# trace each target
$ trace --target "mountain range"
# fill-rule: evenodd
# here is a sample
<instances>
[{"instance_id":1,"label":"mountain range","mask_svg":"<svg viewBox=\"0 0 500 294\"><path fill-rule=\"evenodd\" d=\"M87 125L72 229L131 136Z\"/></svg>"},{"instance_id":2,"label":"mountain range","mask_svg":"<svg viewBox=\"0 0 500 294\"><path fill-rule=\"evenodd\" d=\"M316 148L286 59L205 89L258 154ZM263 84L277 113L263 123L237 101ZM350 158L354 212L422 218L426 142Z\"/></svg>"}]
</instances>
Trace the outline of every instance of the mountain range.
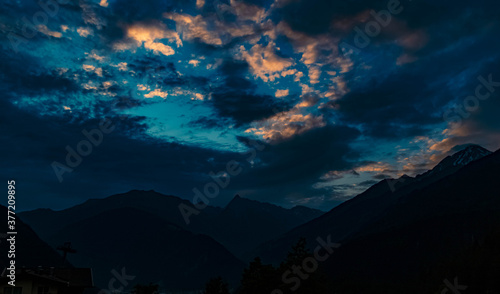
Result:
<instances>
[{"instance_id":1,"label":"mountain range","mask_svg":"<svg viewBox=\"0 0 500 294\"><path fill-rule=\"evenodd\" d=\"M110 271L114 269L119 272L123 268L128 274L136 277L132 283L155 283L172 290L201 289L207 280L214 276L224 276L233 284L237 283L245 264L239 260L220 244L212 238L206 235L193 233L152 214L136 208L125 207L112 209L64 227L52 236L49 240L53 245L60 244L70 240L78 252L68 258L77 267L92 267L94 274L94 280L96 285L105 287L111 277Z\"/></svg>"},{"instance_id":2,"label":"mountain range","mask_svg":"<svg viewBox=\"0 0 500 294\"><path fill-rule=\"evenodd\" d=\"M146 279L141 281L146 283L153 282L179 290L199 289L210 277L223 276L234 286L238 283L244 264L239 258L245 253L260 244L284 233L298 225L320 216L322 211L299 206L289 209L236 196L225 208L208 206L187 225L178 208L181 203L193 205L187 201L177 197L164 195L153 191L144 191L134 190L127 193L114 195L103 199L92 199L74 207L59 211L43 209L19 213L20 217L32 226L35 231L54 248L66 242L71 242L74 248L78 249L78 253L69 256L68 260L77 267L93 267L96 274L96 285L106 285L110 269L124 267L123 259L131 267L137 268ZM144 255L132 255L130 249L134 248L133 252L144 252ZM185 259L187 253L193 259ZM182 285L188 285L187 289Z\"/></svg>"},{"instance_id":3,"label":"mountain range","mask_svg":"<svg viewBox=\"0 0 500 294\"><path fill-rule=\"evenodd\" d=\"M429 293L423 278L438 264L442 263L500 228L500 198L498 192L500 188L500 151L492 153L479 146L473 145L443 160L432 170L414 178L405 176L397 180L383 180L356 197L336 207L322 216L290 231L278 239L262 245L254 251L254 255L262 257L266 261L276 263L284 256L283 251L291 246L299 237L305 237L309 244L315 244L317 237L325 238L331 235L331 241L342 244L334 256L323 264L337 290L342 293L364 293L368 291L376 293Z\"/></svg>"},{"instance_id":4,"label":"mountain range","mask_svg":"<svg viewBox=\"0 0 500 294\"><path fill-rule=\"evenodd\" d=\"M292 230L277 239L262 245L254 251L253 255L262 257L267 261L275 263L283 259L286 253L283 249L289 248L301 237L305 237L309 242L313 242L318 236L331 235L332 239L338 241L346 239L385 215L390 208L401 201L400 199L413 192L428 186L450 175L464 167L468 164L487 155L491 154L491 152L477 145L472 145L444 159L430 171L415 177L405 175L398 179L384 179L357 196L341 204L322 216Z\"/></svg>"},{"instance_id":5,"label":"mountain range","mask_svg":"<svg viewBox=\"0 0 500 294\"><path fill-rule=\"evenodd\" d=\"M92 267L96 274L96 285L105 285L111 269L125 267L130 274L139 273L137 281L158 283L165 288L184 290L200 289L209 278L220 275L236 286L246 262L258 256L265 262L277 265L285 258L290 248L301 238L305 238L311 249L316 246L318 236L343 245L320 266L330 278L333 291L340 293L401 293L433 293L445 277L439 275L453 275L454 269L449 261L468 254L486 256L480 243L487 239L496 241L500 227L500 198L498 194L500 186L500 151L491 152L477 145L470 145L443 160L430 171L414 177L404 176L398 179L385 179L372 186L368 190L325 213L321 211L299 206L289 209L236 196L225 208L208 206L187 225L177 207L181 204L193 205L184 199L155 192L135 190L101 199L92 199L74 207L59 211L43 209L20 213L20 217L45 241L54 247L70 240L79 253L68 256L71 263L80 267ZM471 289L493 291L493 286L484 283L480 286L471 284ZM462 270L465 282L474 283L474 277Z\"/></svg>"}]
</instances>

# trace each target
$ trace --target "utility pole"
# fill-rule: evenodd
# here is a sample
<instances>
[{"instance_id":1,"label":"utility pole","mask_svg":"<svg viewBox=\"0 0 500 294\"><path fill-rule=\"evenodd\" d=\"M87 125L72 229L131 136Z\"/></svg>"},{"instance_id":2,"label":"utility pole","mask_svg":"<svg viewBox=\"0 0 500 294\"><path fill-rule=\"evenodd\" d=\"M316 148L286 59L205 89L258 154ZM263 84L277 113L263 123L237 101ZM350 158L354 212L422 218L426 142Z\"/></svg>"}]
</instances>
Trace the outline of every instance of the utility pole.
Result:
<instances>
[{"instance_id":1,"label":"utility pole","mask_svg":"<svg viewBox=\"0 0 500 294\"><path fill-rule=\"evenodd\" d=\"M65 242L64 245L56 247L58 248L56 249L63 252L63 265L65 264L68 252L69 253L76 253L77 251L71 247L71 242Z\"/></svg>"}]
</instances>

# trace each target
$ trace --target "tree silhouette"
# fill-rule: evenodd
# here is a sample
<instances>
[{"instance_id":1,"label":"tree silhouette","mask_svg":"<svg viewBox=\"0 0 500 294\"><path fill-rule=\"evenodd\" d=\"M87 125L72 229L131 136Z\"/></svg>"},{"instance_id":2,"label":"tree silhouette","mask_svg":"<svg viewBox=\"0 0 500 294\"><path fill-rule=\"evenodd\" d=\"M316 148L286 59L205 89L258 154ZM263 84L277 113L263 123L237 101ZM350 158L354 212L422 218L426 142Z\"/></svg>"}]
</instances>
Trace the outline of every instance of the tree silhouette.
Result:
<instances>
[{"instance_id":1,"label":"tree silhouette","mask_svg":"<svg viewBox=\"0 0 500 294\"><path fill-rule=\"evenodd\" d=\"M216 277L218 278L213 278L211 279L206 283L205 290L202 294L229 294L229 290L228 285L222 278L223 277Z\"/></svg>"},{"instance_id":2,"label":"tree silhouette","mask_svg":"<svg viewBox=\"0 0 500 294\"><path fill-rule=\"evenodd\" d=\"M300 238L296 244L292 246L292 247L291 251L289 251L286 259L282 264L282 266L289 267L293 266L294 265L301 265L304 259L313 255L311 253L307 248L307 243L305 238Z\"/></svg>"},{"instance_id":3,"label":"tree silhouette","mask_svg":"<svg viewBox=\"0 0 500 294\"><path fill-rule=\"evenodd\" d=\"M240 294L271 293L279 284L279 275L276 269L271 265L263 265L261 261L258 257L248 265L250 266L244 270L241 282L241 287L239 293Z\"/></svg>"},{"instance_id":4,"label":"tree silhouette","mask_svg":"<svg viewBox=\"0 0 500 294\"><path fill-rule=\"evenodd\" d=\"M314 257L310 250L307 249L307 243L305 238L300 238L296 244L292 246L292 249L288 253L286 260L280 264L278 270L281 275L289 271L288 278L294 278L298 283L285 283L283 279L280 278L281 282L278 288L285 293L303 294L318 293L328 293L328 280L319 267L319 262ZM317 269L311 272L306 271L303 267L306 260L310 261L315 260L318 265ZM304 278L301 277L293 272L292 268L295 268L299 267ZM298 288L294 290L290 289L298 284Z\"/></svg>"}]
</instances>

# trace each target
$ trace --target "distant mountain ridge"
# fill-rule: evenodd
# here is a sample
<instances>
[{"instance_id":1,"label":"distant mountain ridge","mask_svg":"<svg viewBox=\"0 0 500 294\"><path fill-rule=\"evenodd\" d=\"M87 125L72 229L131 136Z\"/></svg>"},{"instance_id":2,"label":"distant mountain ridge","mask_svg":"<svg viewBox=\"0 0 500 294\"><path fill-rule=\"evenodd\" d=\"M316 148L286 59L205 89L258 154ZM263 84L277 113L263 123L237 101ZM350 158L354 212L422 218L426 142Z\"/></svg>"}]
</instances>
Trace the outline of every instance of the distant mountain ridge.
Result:
<instances>
[{"instance_id":1,"label":"distant mountain ridge","mask_svg":"<svg viewBox=\"0 0 500 294\"><path fill-rule=\"evenodd\" d=\"M380 218L393 206L397 204L403 198L413 192L424 188L458 171L469 164L491 154L491 152L477 145L472 145L450 156L446 157L430 171L415 177L405 175L397 179L384 179L357 196L341 204L318 218L297 227L276 239L260 246L246 257L261 256L265 260L276 263L283 259L286 252L286 248L290 248L300 237L306 237L311 243L319 236L326 234L332 235L332 240L339 242L348 238Z\"/></svg>"},{"instance_id":2,"label":"distant mountain ridge","mask_svg":"<svg viewBox=\"0 0 500 294\"><path fill-rule=\"evenodd\" d=\"M178 228L196 234L203 234L209 236L226 248L236 257L241 258L246 252L260 244L282 234L296 226L306 222L324 213L325 212L304 207L295 207L291 209L287 209L271 204L243 198L237 196L224 208L208 206L198 215L192 217L190 225L186 224L178 208L180 204L192 205L189 201L173 196L165 195L152 191L133 190L126 193L114 195L103 199L91 199L79 205L60 211L55 211L48 209L40 209L19 213L20 217L33 226L43 239L53 246L57 246L62 240L71 241L78 238L78 234L73 234L67 229L79 224L89 222L94 218L113 211L132 208ZM89 266L85 264L79 265L85 258L79 260L74 256L76 266Z\"/></svg>"},{"instance_id":3,"label":"distant mountain ridge","mask_svg":"<svg viewBox=\"0 0 500 294\"><path fill-rule=\"evenodd\" d=\"M278 211L285 211L290 212L290 216L294 216L300 219L294 222L305 222L317 217L323 214L324 212L320 210L309 208L305 206L298 205L293 207L289 209L284 208L280 206L264 202L253 200L236 195L226 206L222 211L233 211L236 213L240 210L246 210L250 208L255 209L261 210L263 212L274 213Z\"/></svg>"},{"instance_id":4,"label":"distant mountain ridge","mask_svg":"<svg viewBox=\"0 0 500 294\"><path fill-rule=\"evenodd\" d=\"M33 227L34 230L38 232L41 237L48 240L54 234L66 226L113 209L130 207L146 211L180 227L187 228L184 220L178 209L178 205L181 203L192 205L189 201L173 196L161 194L151 190L147 191L133 190L126 193L118 194L102 199L89 199L83 203L70 208L58 211L54 211L50 209L38 209L19 213L20 217ZM219 213L222 209L210 206L207 206L203 213L197 216L195 220L198 223L204 223L215 214ZM195 223L191 229L196 228Z\"/></svg>"},{"instance_id":5,"label":"distant mountain ridge","mask_svg":"<svg viewBox=\"0 0 500 294\"><path fill-rule=\"evenodd\" d=\"M432 293L438 289L439 284L445 278L452 278L457 275L459 269L450 263L446 269L442 266L451 258L461 258L458 254L473 245L480 246L477 242L500 230L500 154L499 150L493 153L470 162L454 173L422 188L414 190L386 210L383 215L343 241L343 246L338 251L338 259L326 261L325 265L330 275L336 277L338 284L344 285L337 289L344 293L360 293L373 288L385 289L384 293ZM500 272L498 259L487 266L494 271L488 273L491 280L484 280L484 284L472 284L473 279L477 282L482 279L476 275L459 276L463 284L469 286L467 293L498 293L500 287L496 284L495 288L488 291L478 291L487 285L491 286ZM432 277L436 268L450 277ZM430 278L438 284L428 284ZM354 284L358 288L353 291Z\"/></svg>"},{"instance_id":6,"label":"distant mountain ridge","mask_svg":"<svg viewBox=\"0 0 500 294\"><path fill-rule=\"evenodd\" d=\"M16 240L16 256L15 261L17 267L26 266L63 266L63 259L57 252L41 239L37 235L31 228L20 219L16 217L16 224L15 228L17 232L15 236ZM0 225L0 231L2 234L0 241L0 250L3 254L0 254L0 272L10 261L7 253L9 250L9 242L7 241L8 235L3 233L8 231L7 224L7 207L0 205L0 215L5 216L5 221L2 221ZM65 265L68 266L67 262Z\"/></svg>"},{"instance_id":7,"label":"distant mountain ridge","mask_svg":"<svg viewBox=\"0 0 500 294\"><path fill-rule=\"evenodd\" d=\"M246 253L260 244L266 241L273 239L297 226L322 215L325 212L305 207L295 207L291 209L286 209L276 205L243 198L237 195L231 201L214 220L211 227L206 231L209 235L213 236L239 257L244 258Z\"/></svg>"},{"instance_id":8,"label":"distant mountain ridge","mask_svg":"<svg viewBox=\"0 0 500 294\"><path fill-rule=\"evenodd\" d=\"M95 284L106 288L110 278L109 274L112 269L119 270L124 267L127 273L136 277L132 284L140 283L147 284L151 282L166 285L172 290L194 290L202 288L207 280L216 276L222 276L234 286L239 282L244 263L236 258L230 252L211 237L200 234L195 234L152 214L139 209L128 207L122 207L107 211L69 225L56 233L51 239L52 244L58 244L70 240L78 252L68 257L75 265L93 268Z\"/></svg>"},{"instance_id":9,"label":"distant mountain ridge","mask_svg":"<svg viewBox=\"0 0 500 294\"><path fill-rule=\"evenodd\" d=\"M323 265L335 286L334 292L345 293L430 293L439 289L439 284L428 286L424 277L430 276L429 270L473 244L474 240L480 240L490 233L500 229L500 150L494 153L486 152L481 147L471 146L441 161L435 172L414 178L406 176L401 180L383 180L356 197L336 207L322 216L294 229L277 239L262 245L254 252L254 256L259 256L266 262L278 263L283 257L285 251L301 237L305 237L310 245L314 246L316 238L331 236L331 241L343 244L333 258L327 260Z\"/></svg>"},{"instance_id":10,"label":"distant mountain ridge","mask_svg":"<svg viewBox=\"0 0 500 294\"><path fill-rule=\"evenodd\" d=\"M413 185L413 188L422 187L443 178L456 172L463 167L472 162L491 154L492 152L476 144L470 144L457 152L444 158L433 168L422 174L412 177L405 175L397 179L388 179L384 180L389 184L391 190L396 190L403 187ZM420 183L417 186L416 183Z\"/></svg>"},{"instance_id":11,"label":"distant mountain ridge","mask_svg":"<svg viewBox=\"0 0 500 294\"><path fill-rule=\"evenodd\" d=\"M473 144L468 146L460 151L448 156L441 161L431 170L419 176L421 177L430 176L435 174L444 172L451 173L467 165L472 162L482 158L488 155L492 154L492 152L478 145Z\"/></svg>"},{"instance_id":12,"label":"distant mountain ridge","mask_svg":"<svg viewBox=\"0 0 500 294\"><path fill-rule=\"evenodd\" d=\"M190 225L186 225L178 209L180 203L191 205L189 201L151 191L132 191L102 199L94 199L62 211L42 210L20 213L21 217L52 245L73 240L82 248L82 255L72 257L76 266L85 266L91 261L99 267L98 271L103 272L112 264L120 264L121 260L138 250L162 264L185 263L177 273L155 268L148 275L156 280L180 287L185 283L199 287L209 275L209 265L233 284L237 282L243 263L258 256L265 262L277 264L283 260L291 247L302 237L313 247L317 238L331 236L331 241L343 244L334 257L324 262L322 266L338 287L334 290L340 293L365 293L376 286L383 290L394 289L383 293L430 293L419 280L443 258L452 256L472 243L500 227L500 180L500 151L491 152L477 145L470 145L439 162L433 169L415 177L404 176L398 179L385 179L326 213L301 206L289 209L236 196L223 208L208 206L203 212L193 217ZM113 249L128 240L112 240L103 253L95 240L106 239L106 234L116 226L125 223L118 235L145 239L153 237L155 244L146 248L138 241L113 253ZM148 266L139 259L130 258L133 269ZM145 220L143 224L135 224L131 214ZM189 255L190 249L197 253L183 261L177 257ZM87 238L96 227L97 239ZM178 244L160 245L174 239ZM412 284L412 292L401 286ZM189 277L180 275L178 272L190 272ZM171 276L163 277L157 273L162 271ZM99 263L105 258L109 263ZM213 250L215 258L209 256ZM231 266L225 266L223 260Z\"/></svg>"}]
</instances>

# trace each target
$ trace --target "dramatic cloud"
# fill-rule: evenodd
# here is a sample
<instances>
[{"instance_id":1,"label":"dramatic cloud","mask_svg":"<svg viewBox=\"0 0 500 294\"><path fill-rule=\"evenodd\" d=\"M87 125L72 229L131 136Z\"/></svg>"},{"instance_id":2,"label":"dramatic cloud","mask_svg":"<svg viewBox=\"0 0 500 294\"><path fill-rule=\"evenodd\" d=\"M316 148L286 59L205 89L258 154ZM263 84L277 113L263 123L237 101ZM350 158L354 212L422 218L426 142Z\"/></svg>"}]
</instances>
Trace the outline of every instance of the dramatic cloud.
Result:
<instances>
[{"instance_id":1,"label":"dramatic cloud","mask_svg":"<svg viewBox=\"0 0 500 294\"><path fill-rule=\"evenodd\" d=\"M273 81L281 76L286 76L288 72L285 72L286 69L293 65L293 62L285 58L278 56L274 51L274 47L272 43L269 43L265 48L260 45L254 45L248 53L243 46L240 47L241 55L244 60L250 65L253 75L254 75L262 79L264 82Z\"/></svg>"},{"instance_id":2,"label":"dramatic cloud","mask_svg":"<svg viewBox=\"0 0 500 294\"><path fill-rule=\"evenodd\" d=\"M193 1L163 1L99 0L95 1L70 1L51 10L31 1L5 1L0 19L0 90L0 126L3 143L1 160L8 168L0 169L3 176L19 178L23 194L31 205L62 208L90 197L100 197L130 189L155 189L187 198L191 198L191 189L210 180L209 172L223 169L226 162L232 159L240 161L245 171L213 202L222 205L236 193L253 198L285 205L303 204L327 209L353 196L380 179L426 171L458 146L476 142L493 151L500 147L500 98L500 6L499 2L365 0L329 1L325 0ZM50 164L65 161L66 146L76 146L84 137L82 131L94 128L106 117L116 123L116 130L105 136L102 143L60 182ZM264 146L251 161L245 161L245 153L253 148L250 139Z\"/></svg>"}]
</instances>

